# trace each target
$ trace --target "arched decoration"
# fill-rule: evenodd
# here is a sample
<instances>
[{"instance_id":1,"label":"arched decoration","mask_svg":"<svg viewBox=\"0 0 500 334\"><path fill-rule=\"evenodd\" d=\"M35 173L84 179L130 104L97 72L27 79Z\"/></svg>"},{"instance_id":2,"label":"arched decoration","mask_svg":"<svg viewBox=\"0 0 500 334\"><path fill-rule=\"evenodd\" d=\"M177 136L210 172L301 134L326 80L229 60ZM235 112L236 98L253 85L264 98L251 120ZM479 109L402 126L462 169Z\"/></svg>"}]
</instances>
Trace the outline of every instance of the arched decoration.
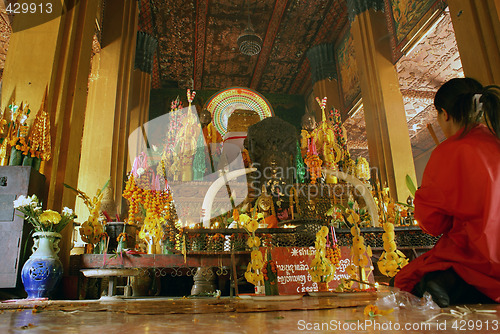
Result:
<instances>
[{"instance_id":1,"label":"arched decoration","mask_svg":"<svg viewBox=\"0 0 500 334\"><path fill-rule=\"evenodd\" d=\"M220 91L211 97L207 102L205 106L212 114L212 121L219 133L223 136L227 133L227 124L229 117L236 109L251 110L257 112L261 120L265 118L274 116L274 112L272 107L265 97L250 88L238 87L232 87Z\"/></svg>"},{"instance_id":2,"label":"arched decoration","mask_svg":"<svg viewBox=\"0 0 500 334\"><path fill-rule=\"evenodd\" d=\"M378 209L374 199L367 185L357 178L347 173L342 172L326 168L322 168L323 173L329 175L334 176L349 183L353 185L358 193L358 194L362 196L366 204L367 210L371 217L371 221L372 225L376 227L380 226L379 221Z\"/></svg>"},{"instance_id":3,"label":"arched decoration","mask_svg":"<svg viewBox=\"0 0 500 334\"><path fill-rule=\"evenodd\" d=\"M253 172L257 170L256 168L243 168L245 169L240 169L229 172L226 174L221 176L216 180L212 184L207 191L204 198L202 205L202 212L201 221L203 225L203 228L210 228L210 224L212 207L215 197L220 189L224 186L230 181L239 177L240 176Z\"/></svg>"}]
</instances>

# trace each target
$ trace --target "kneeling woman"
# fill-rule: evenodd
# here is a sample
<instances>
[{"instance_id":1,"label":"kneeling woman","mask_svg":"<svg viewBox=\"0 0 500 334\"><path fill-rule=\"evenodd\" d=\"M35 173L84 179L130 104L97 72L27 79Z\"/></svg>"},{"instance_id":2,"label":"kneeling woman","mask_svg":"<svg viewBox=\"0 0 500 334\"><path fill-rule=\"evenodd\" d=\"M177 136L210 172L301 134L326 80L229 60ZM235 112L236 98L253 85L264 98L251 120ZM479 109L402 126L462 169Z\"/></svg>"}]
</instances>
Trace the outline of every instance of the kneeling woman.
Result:
<instances>
[{"instance_id":1,"label":"kneeling woman","mask_svg":"<svg viewBox=\"0 0 500 334\"><path fill-rule=\"evenodd\" d=\"M435 236L443 235L432 249L408 264L395 276L395 286L420 296L427 291L432 295L434 301L441 307L464 303L500 303L500 86L483 86L472 78L461 78L448 81L436 93L434 103L438 113L437 119L447 139L436 147L431 156L424 171L421 187L417 190L415 198L415 217L423 231ZM484 120L486 125L480 124Z\"/></svg>"}]
</instances>

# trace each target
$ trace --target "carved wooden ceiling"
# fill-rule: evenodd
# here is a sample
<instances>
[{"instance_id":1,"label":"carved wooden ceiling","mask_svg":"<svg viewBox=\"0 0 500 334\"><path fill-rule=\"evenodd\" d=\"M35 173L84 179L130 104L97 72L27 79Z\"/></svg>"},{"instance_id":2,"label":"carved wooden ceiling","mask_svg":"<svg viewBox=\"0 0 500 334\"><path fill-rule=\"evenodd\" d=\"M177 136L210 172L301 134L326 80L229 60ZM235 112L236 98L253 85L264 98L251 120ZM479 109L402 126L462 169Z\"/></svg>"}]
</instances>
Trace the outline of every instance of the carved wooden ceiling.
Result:
<instances>
[{"instance_id":1,"label":"carved wooden ceiling","mask_svg":"<svg viewBox=\"0 0 500 334\"><path fill-rule=\"evenodd\" d=\"M249 87L262 93L305 94L311 87L310 67L305 52L314 45L329 42L335 42L348 22L346 0L317 0L313 1L299 0L227 0L221 1L199 0L142 0L141 13L150 15L139 19L139 29L143 20L151 19L151 32L159 39L157 76L153 84L157 86L217 90L233 86ZM446 15L432 32L414 48L411 53L402 57L396 64L405 105L414 158L435 146L425 125L432 124L440 140L444 137L436 121L432 100L436 89L449 78L463 75L450 17ZM354 156L368 156L363 110L344 122L348 131L350 148ZM237 39L247 25L249 13L254 30L263 40L262 52L255 56L245 56L238 50Z\"/></svg>"},{"instance_id":2,"label":"carved wooden ceiling","mask_svg":"<svg viewBox=\"0 0 500 334\"><path fill-rule=\"evenodd\" d=\"M154 33L159 40L159 79L163 87L171 87L203 89L213 89L217 90L233 86L249 87L263 93L300 94L305 86L310 86L310 69L305 52L312 46L323 43L334 42L347 22L346 0L317 0L313 1L299 0L228 0L220 1L198 0L151 0L145 5L151 7ZM263 39L262 51L257 56L247 56L240 53L237 44L238 37L247 26L249 16L255 32Z\"/></svg>"}]
</instances>

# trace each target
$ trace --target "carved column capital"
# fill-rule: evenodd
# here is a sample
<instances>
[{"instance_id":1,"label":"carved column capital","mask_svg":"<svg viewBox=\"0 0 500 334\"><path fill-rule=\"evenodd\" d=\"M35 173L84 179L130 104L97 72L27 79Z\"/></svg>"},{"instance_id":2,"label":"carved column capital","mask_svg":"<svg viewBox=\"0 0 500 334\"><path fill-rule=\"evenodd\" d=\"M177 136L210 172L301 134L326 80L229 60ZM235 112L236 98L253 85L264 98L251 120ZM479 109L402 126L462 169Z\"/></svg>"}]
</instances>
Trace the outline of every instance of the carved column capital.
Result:
<instances>
[{"instance_id":1,"label":"carved column capital","mask_svg":"<svg viewBox=\"0 0 500 334\"><path fill-rule=\"evenodd\" d=\"M153 65L154 54L156 50L158 43L157 39L151 35L142 31L138 31L137 34L136 50L135 61L134 67L142 71L143 72L151 74Z\"/></svg>"},{"instance_id":2,"label":"carved column capital","mask_svg":"<svg viewBox=\"0 0 500 334\"><path fill-rule=\"evenodd\" d=\"M309 59L311 71L312 83L314 84L319 81L325 79L336 79L338 78L335 59L335 51L334 46L331 42L327 44L323 44L317 45L309 49L306 54L308 59Z\"/></svg>"},{"instance_id":3,"label":"carved column capital","mask_svg":"<svg viewBox=\"0 0 500 334\"><path fill-rule=\"evenodd\" d=\"M384 11L384 0L347 0L348 16L350 22L352 22L356 16L370 9L374 9L376 11Z\"/></svg>"}]
</instances>

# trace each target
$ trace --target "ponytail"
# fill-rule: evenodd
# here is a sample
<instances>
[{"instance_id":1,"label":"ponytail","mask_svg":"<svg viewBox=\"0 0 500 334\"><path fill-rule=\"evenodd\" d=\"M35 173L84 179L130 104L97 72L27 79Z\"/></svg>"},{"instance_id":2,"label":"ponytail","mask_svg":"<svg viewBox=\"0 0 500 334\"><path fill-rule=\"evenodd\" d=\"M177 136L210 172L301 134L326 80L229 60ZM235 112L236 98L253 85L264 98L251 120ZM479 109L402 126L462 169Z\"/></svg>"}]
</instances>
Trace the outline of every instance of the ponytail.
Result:
<instances>
[{"instance_id":1,"label":"ponytail","mask_svg":"<svg viewBox=\"0 0 500 334\"><path fill-rule=\"evenodd\" d=\"M500 138L500 87L496 85L492 85L484 87L483 92L477 100L476 106L479 108L481 113L484 113L485 122L491 132L498 138Z\"/></svg>"}]
</instances>

